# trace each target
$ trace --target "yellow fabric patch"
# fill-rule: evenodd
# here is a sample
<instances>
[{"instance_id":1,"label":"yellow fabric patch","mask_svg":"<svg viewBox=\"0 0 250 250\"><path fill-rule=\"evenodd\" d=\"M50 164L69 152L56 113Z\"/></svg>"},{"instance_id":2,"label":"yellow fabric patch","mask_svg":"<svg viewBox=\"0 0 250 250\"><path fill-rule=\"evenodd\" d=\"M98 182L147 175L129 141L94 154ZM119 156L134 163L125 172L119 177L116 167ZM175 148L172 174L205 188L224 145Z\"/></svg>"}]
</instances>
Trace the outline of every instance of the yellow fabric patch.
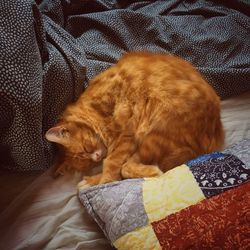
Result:
<instances>
[{"instance_id":1,"label":"yellow fabric patch","mask_svg":"<svg viewBox=\"0 0 250 250\"><path fill-rule=\"evenodd\" d=\"M162 249L151 225L150 225L143 227L128 233L124 235L115 241L114 244L115 247L120 250L136 250L140 249L155 250L160 250Z\"/></svg>"},{"instance_id":2,"label":"yellow fabric patch","mask_svg":"<svg viewBox=\"0 0 250 250\"><path fill-rule=\"evenodd\" d=\"M167 172L163 175L157 178L145 178L143 185L143 197L145 210L147 213L150 223L164 218L169 215L177 212L206 198L203 193L199 187L192 173L186 165L182 165Z\"/></svg>"}]
</instances>

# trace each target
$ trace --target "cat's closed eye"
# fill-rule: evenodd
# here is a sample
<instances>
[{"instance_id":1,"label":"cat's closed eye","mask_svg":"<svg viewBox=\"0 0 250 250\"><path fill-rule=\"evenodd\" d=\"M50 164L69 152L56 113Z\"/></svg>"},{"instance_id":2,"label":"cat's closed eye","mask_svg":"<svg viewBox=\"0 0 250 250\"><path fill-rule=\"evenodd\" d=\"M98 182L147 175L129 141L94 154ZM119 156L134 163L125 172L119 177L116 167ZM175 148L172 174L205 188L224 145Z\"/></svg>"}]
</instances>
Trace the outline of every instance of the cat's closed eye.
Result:
<instances>
[{"instance_id":1,"label":"cat's closed eye","mask_svg":"<svg viewBox=\"0 0 250 250\"><path fill-rule=\"evenodd\" d=\"M84 149L85 153L90 154L94 152L94 151L93 147L87 144L84 146Z\"/></svg>"},{"instance_id":2,"label":"cat's closed eye","mask_svg":"<svg viewBox=\"0 0 250 250\"><path fill-rule=\"evenodd\" d=\"M93 150L91 150L85 149L85 153L89 154L93 153Z\"/></svg>"}]
</instances>

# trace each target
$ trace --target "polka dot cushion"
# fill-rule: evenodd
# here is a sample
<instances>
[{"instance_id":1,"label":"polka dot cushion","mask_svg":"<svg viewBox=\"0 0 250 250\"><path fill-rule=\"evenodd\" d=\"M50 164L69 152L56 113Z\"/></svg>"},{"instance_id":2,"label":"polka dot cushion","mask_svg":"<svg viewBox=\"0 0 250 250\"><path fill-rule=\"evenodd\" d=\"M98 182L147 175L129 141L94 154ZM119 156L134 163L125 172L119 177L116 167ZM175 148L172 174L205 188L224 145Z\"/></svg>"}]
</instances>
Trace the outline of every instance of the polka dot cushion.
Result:
<instances>
[{"instance_id":1,"label":"polka dot cushion","mask_svg":"<svg viewBox=\"0 0 250 250\"><path fill-rule=\"evenodd\" d=\"M10 169L22 171L33 170L44 170L51 165L54 152L52 146L44 140L44 132L55 123L59 115L68 103L76 100L93 76L109 67L126 51L137 50L146 50L167 53L172 53L182 57L191 62L200 70L222 98L229 97L250 89L250 45L249 21L250 5L249 1L227 1L218 3L214 1L124 1L116 0L110 1L94 0L90 1L74 0L43 0L29 1L9 0L0 2L0 122L0 166Z\"/></svg>"}]
</instances>

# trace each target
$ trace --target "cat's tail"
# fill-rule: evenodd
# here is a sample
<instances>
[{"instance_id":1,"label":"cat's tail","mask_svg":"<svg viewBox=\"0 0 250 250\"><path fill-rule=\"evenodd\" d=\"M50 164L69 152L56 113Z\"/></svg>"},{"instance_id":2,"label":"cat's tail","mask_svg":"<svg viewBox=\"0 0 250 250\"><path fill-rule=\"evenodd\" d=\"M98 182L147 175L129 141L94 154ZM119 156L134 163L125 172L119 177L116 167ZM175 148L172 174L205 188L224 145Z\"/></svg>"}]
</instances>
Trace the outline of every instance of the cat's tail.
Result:
<instances>
[{"instance_id":1,"label":"cat's tail","mask_svg":"<svg viewBox=\"0 0 250 250\"><path fill-rule=\"evenodd\" d=\"M215 122L210 134L209 134L205 140L209 140L207 142L205 141L203 145L206 145L205 151L208 153L210 152L219 151L223 150L224 146L225 134L224 130L220 117L215 121Z\"/></svg>"}]
</instances>

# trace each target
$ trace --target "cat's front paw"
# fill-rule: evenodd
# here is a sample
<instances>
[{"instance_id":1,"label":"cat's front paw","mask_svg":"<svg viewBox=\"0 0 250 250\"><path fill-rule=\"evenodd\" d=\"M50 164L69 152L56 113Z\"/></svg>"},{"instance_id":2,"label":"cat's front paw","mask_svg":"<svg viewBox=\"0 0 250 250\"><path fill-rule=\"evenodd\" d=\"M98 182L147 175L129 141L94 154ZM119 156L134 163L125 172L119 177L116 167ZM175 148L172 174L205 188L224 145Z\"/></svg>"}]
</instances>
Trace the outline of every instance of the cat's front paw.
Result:
<instances>
[{"instance_id":1,"label":"cat's front paw","mask_svg":"<svg viewBox=\"0 0 250 250\"><path fill-rule=\"evenodd\" d=\"M102 176L102 174L96 174L98 175L90 176L84 176L83 180L82 181L78 183L78 189L85 189L92 186L97 185L98 185Z\"/></svg>"},{"instance_id":2,"label":"cat's front paw","mask_svg":"<svg viewBox=\"0 0 250 250\"><path fill-rule=\"evenodd\" d=\"M81 180L83 181L79 182L77 186L79 190L80 189L81 191L81 189L85 189L91 187L91 185L86 181L88 180Z\"/></svg>"},{"instance_id":3,"label":"cat's front paw","mask_svg":"<svg viewBox=\"0 0 250 250\"><path fill-rule=\"evenodd\" d=\"M121 179L121 177L120 176L115 178L113 177L103 175L101 179L100 180L99 184L104 184L113 182L118 181L122 180Z\"/></svg>"}]
</instances>

